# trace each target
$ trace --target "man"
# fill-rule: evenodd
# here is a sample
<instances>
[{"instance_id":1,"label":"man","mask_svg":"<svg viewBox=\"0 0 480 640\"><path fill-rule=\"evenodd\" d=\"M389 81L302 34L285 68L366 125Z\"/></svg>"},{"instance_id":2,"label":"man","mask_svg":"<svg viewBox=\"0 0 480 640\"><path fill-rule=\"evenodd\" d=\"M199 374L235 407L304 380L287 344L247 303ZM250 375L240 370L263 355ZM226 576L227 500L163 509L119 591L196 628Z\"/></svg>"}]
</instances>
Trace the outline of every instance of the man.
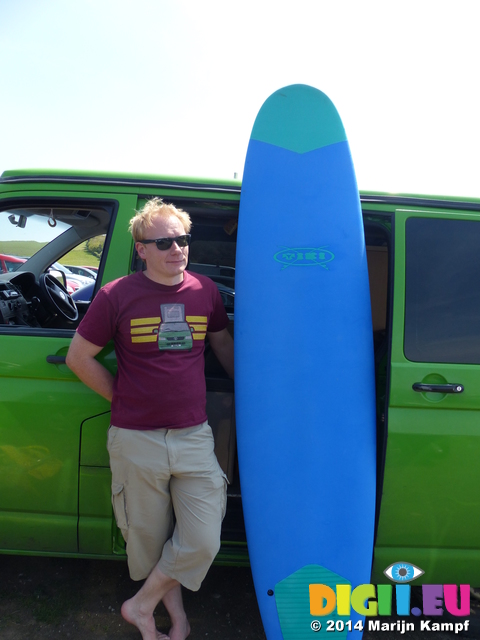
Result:
<instances>
[{"instance_id":1,"label":"man","mask_svg":"<svg viewBox=\"0 0 480 640\"><path fill-rule=\"evenodd\" d=\"M122 616L140 630L143 640L184 640L190 631L182 600L181 585L197 591L219 549L220 531L226 503L226 480L213 451L213 437L205 415L206 387L204 372L204 341L206 335L215 354L229 375L233 378L233 341L227 329L228 320L216 285L209 279L187 271L191 221L187 213L155 198L132 218L130 227L138 254L146 265L146 270L109 283L99 291L74 336L67 357L67 364L85 384L112 402L111 426L107 435L112 473L112 499L117 523L126 541L129 570L133 580L147 579L136 595L122 605ZM112 338L119 368L115 378L94 358ZM173 622L168 637L156 630L153 611L161 599Z\"/></svg>"}]
</instances>

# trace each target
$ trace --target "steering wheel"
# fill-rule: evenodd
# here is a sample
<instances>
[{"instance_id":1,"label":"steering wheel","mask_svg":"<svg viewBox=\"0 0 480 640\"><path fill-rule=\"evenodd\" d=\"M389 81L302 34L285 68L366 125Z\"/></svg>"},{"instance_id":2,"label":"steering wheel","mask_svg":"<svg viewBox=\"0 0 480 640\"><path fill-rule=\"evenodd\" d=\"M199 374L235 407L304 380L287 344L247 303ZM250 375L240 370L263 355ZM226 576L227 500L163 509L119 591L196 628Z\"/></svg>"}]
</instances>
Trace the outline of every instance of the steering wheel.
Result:
<instances>
[{"instance_id":1,"label":"steering wheel","mask_svg":"<svg viewBox=\"0 0 480 640\"><path fill-rule=\"evenodd\" d=\"M78 310L74 301L64 286L54 277L48 273L40 274L39 281L39 285L42 293L51 311L61 316L70 321L76 321L78 318Z\"/></svg>"}]
</instances>

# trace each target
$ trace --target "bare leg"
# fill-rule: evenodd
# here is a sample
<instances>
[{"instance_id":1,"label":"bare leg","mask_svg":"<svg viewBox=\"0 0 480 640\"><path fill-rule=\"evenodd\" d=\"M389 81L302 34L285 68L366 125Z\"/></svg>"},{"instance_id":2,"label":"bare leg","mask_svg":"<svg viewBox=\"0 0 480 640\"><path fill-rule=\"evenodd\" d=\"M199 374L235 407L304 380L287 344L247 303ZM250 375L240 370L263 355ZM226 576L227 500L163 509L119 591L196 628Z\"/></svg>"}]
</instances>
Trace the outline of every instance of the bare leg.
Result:
<instances>
[{"instance_id":1,"label":"bare leg","mask_svg":"<svg viewBox=\"0 0 480 640\"><path fill-rule=\"evenodd\" d=\"M144 640L156 640L169 637L173 640L185 640L190 630L183 607L180 584L175 580L165 575L157 565L152 571L143 585L134 597L124 602L121 609L121 613L124 619L138 628ZM172 617L172 630L173 636L164 636L157 632L153 615L154 610L160 600L165 599L167 600L166 606L167 610ZM183 612L183 633L181 630ZM172 589L174 593L169 595Z\"/></svg>"},{"instance_id":2,"label":"bare leg","mask_svg":"<svg viewBox=\"0 0 480 640\"><path fill-rule=\"evenodd\" d=\"M177 583L164 597L162 601L172 621L172 626L167 637L171 640L185 640L190 633L190 626L183 606L183 602L181 590L181 585Z\"/></svg>"}]
</instances>

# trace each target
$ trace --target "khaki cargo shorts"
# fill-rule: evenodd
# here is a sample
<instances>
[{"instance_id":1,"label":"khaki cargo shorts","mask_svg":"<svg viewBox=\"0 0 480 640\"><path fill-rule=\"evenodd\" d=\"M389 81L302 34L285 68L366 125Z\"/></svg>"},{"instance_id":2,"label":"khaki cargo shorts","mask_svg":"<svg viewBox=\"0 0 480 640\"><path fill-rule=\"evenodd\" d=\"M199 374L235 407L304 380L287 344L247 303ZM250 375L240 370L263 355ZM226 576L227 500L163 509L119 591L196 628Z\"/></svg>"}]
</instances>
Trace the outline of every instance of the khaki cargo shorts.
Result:
<instances>
[{"instance_id":1,"label":"khaki cargo shorts","mask_svg":"<svg viewBox=\"0 0 480 640\"><path fill-rule=\"evenodd\" d=\"M214 452L214 440L210 426L206 423L183 429L162 429L145 431L124 429L111 426L108 433L108 448L112 473L112 500L116 521L126 542L129 571L133 580L145 579L157 563L163 572L191 590L198 590L220 547L220 530L226 507L226 477L219 465Z\"/></svg>"}]
</instances>

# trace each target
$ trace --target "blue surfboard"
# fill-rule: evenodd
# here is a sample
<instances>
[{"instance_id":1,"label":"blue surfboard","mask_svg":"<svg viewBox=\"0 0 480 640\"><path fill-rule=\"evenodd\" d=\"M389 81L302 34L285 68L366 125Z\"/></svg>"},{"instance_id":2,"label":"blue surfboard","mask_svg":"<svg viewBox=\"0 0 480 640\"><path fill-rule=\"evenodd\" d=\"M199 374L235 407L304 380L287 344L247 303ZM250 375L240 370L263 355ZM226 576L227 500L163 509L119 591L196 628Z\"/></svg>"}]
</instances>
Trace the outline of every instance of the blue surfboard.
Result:
<instances>
[{"instance_id":1,"label":"blue surfboard","mask_svg":"<svg viewBox=\"0 0 480 640\"><path fill-rule=\"evenodd\" d=\"M338 584L355 586L370 583L374 528L375 496L375 397L372 324L365 244L358 190L345 130L334 106L325 94L307 85L292 85L275 92L263 105L255 121L248 148L242 186L237 244L235 320L235 377L238 451L242 496L249 554L259 607L268 640L333 637L326 629L327 618L338 622L335 638L361 638L362 617L353 610L340 616L336 608L327 617L315 615L318 604L310 603L310 584L330 585L334 593Z\"/></svg>"}]
</instances>

